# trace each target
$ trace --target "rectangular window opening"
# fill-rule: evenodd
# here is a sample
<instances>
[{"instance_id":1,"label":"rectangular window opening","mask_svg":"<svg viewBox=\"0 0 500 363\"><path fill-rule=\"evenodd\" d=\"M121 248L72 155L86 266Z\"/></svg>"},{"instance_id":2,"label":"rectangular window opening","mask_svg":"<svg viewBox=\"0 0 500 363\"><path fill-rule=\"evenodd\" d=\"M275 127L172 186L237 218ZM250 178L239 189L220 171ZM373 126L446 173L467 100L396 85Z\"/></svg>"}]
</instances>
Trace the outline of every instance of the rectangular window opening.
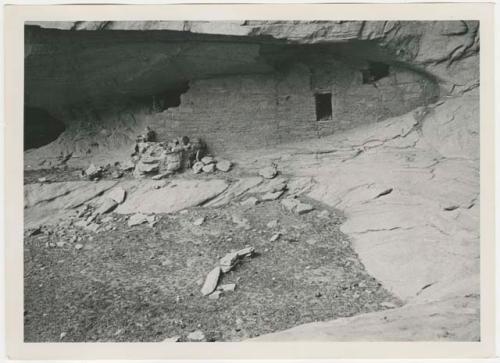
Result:
<instances>
[{"instance_id":1,"label":"rectangular window opening","mask_svg":"<svg viewBox=\"0 0 500 363\"><path fill-rule=\"evenodd\" d=\"M332 93L322 93L320 94L315 94L316 116L317 121L326 120L332 120Z\"/></svg>"}]
</instances>

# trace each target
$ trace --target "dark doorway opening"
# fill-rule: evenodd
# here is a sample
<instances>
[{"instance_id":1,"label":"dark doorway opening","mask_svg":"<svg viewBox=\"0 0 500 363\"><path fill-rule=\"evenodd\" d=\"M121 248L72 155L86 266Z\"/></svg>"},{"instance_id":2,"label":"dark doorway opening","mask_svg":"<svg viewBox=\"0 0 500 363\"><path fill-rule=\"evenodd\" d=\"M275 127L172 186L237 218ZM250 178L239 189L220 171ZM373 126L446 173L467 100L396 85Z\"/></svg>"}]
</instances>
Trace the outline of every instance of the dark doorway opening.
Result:
<instances>
[{"instance_id":1,"label":"dark doorway opening","mask_svg":"<svg viewBox=\"0 0 500 363\"><path fill-rule=\"evenodd\" d=\"M37 148L47 144L57 139L59 136L65 129L65 124L53 117L44 109L31 107L24 107L24 151L33 148Z\"/></svg>"},{"instance_id":2,"label":"dark doorway opening","mask_svg":"<svg viewBox=\"0 0 500 363\"><path fill-rule=\"evenodd\" d=\"M384 63L378 62L370 62L367 69L362 70L362 76L364 84L369 84L374 82L389 75L389 65Z\"/></svg>"},{"instance_id":3,"label":"dark doorway opening","mask_svg":"<svg viewBox=\"0 0 500 363\"><path fill-rule=\"evenodd\" d=\"M324 120L328 120L332 119L332 93L319 93L315 95L316 113L316 117L317 121Z\"/></svg>"},{"instance_id":4,"label":"dark doorway opening","mask_svg":"<svg viewBox=\"0 0 500 363\"><path fill-rule=\"evenodd\" d=\"M181 102L181 95L188 91L189 87L187 81L174 89L168 90L161 93L153 96L153 107L154 111L159 112L165 111L167 109L172 107L176 107L180 106Z\"/></svg>"}]
</instances>

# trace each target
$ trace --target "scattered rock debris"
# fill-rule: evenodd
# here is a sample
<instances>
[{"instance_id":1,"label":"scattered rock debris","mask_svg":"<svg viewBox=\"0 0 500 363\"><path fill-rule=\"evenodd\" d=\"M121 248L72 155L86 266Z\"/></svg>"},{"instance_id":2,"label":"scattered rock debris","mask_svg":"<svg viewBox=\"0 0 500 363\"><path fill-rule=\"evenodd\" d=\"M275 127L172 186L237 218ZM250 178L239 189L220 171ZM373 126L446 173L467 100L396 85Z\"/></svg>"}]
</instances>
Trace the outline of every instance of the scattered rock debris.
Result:
<instances>
[{"instance_id":1,"label":"scattered rock debris","mask_svg":"<svg viewBox=\"0 0 500 363\"><path fill-rule=\"evenodd\" d=\"M204 284L201 290L202 294L206 296L210 294L216 289L220 275L221 271L221 267L217 266L209 272L210 273L206 276Z\"/></svg>"},{"instance_id":2,"label":"scattered rock debris","mask_svg":"<svg viewBox=\"0 0 500 363\"><path fill-rule=\"evenodd\" d=\"M130 227L142 224L148 222L149 222L148 217L149 216L139 213L138 213L129 217L127 225Z\"/></svg>"},{"instance_id":3,"label":"scattered rock debris","mask_svg":"<svg viewBox=\"0 0 500 363\"><path fill-rule=\"evenodd\" d=\"M300 203L296 206L295 210L297 214L301 215L309 212L313 210L314 210L314 206L311 205L306 203Z\"/></svg>"},{"instance_id":4,"label":"scattered rock debris","mask_svg":"<svg viewBox=\"0 0 500 363\"><path fill-rule=\"evenodd\" d=\"M222 293L222 291L218 290L217 290L213 292L208 296L209 298L210 299L215 300L219 299Z\"/></svg>"},{"instance_id":5,"label":"scattered rock debris","mask_svg":"<svg viewBox=\"0 0 500 363\"><path fill-rule=\"evenodd\" d=\"M204 165L210 165L215 163L215 159L211 156L206 156L202 158L201 161Z\"/></svg>"},{"instance_id":6,"label":"scattered rock debris","mask_svg":"<svg viewBox=\"0 0 500 363\"><path fill-rule=\"evenodd\" d=\"M224 172L228 172L231 169L232 165L232 164L230 161L226 160L218 160L216 164L216 169Z\"/></svg>"},{"instance_id":7,"label":"scattered rock debris","mask_svg":"<svg viewBox=\"0 0 500 363\"><path fill-rule=\"evenodd\" d=\"M295 198L286 198L281 201L281 203L284 207L286 209L291 212L295 212L297 214L301 215L310 212L316 208L310 204L301 202L301 201Z\"/></svg>"},{"instance_id":8,"label":"scattered rock debris","mask_svg":"<svg viewBox=\"0 0 500 363\"><path fill-rule=\"evenodd\" d=\"M172 336L174 337L169 337L163 340L163 342L167 342L165 343L172 342L179 342L181 338L180 336Z\"/></svg>"},{"instance_id":9,"label":"scattered rock debris","mask_svg":"<svg viewBox=\"0 0 500 363\"><path fill-rule=\"evenodd\" d=\"M197 226L201 226L205 221L205 217L201 217L194 220L193 225Z\"/></svg>"},{"instance_id":10,"label":"scattered rock debris","mask_svg":"<svg viewBox=\"0 0 500 363\"><path fill-rule=\"evenodd\" d=\"M233 215L232 218L232 222L238 225L239 228L243 228L247 230L251 229L248 219L237 215Z\"/></svg>"},{"instance_id":11,"label":"scattered rock debris","mask_svg":"<svg viewBox=\"0 0 500 363\"><path fill-rule=\"evenodd\" d=\"M211 173L215 171L215 164L211 163L209 164L207 164L202 167L202 171L206 173Z\"/></svg>"},{"instance_id":12,"label":"scattered rock debris","mask_svg":"<svg viewBox=\"0 0 500 363\"><path fill-rule=\"evenodd\" d=\"M85 175L90 179L92 180L101 176L102 172L103 171L101 167L97 167L93 164L91 164L85 171Z\"/></svg>"},{"instance_id":13,"label":"scattered rock debris","mask_svg":"<svg viewBox=\"0 0 500 363\"><path fill-rule=\"evenodd\" d=\"M282 234L281 232L277 232L279 233L275 233L270 239L270 242L274 242L278 240L281 236Z\"/></svg>"},{"instance_id":14,"label":"scattered rock debris","mask_svg":"<svg viewBox=\"0 0 500 363\"><path fill-rule=\"evenodd\" d=\"M235 291L236 285L237 284L233 283L231 284L224 284L219 287L220 290L226 292L231 292Z\"/></svg>"},{"instance_id":15,"label":"scattered rock debris","mask_svg":"<svg viewBox=\"0 0 500 363\"><path fill-rule=\"evenodd\" d=\"M193 165L192 169L195 174L198 174L202 172L205 165L201 162L197 162Z\"/></svg>"},{"instance_id":16,"label":"scattered rock debris","mask_svg":"<svg viewBox=\"0 0 500 363\"><path fill-rule=\"evenodd\" d=\"M77 228L74 222L85 221L94 214L94 203L87 203L75 210L73 220L65 227L44 225L38 235L27 237L31 230L26 231L25 238L29 251L26 258L29 288L29 312L26 322L31 328L30 342L41 336L58 339L61 331L69 332L63 341L79 341L90 316L89 304L98 304L95 311L106 316L106 321L100 321L86 334L92 334L91 341L163 341L167 337L180 336L180 341L189 341L187 334L196 330L202 330L208 341L244 340L259 335L291 327L291 321L305 323L309 320L302 317L313 312L310 319L323 320L381 309L380 302L392 299L374 281L362 288L348 282L367 278L356 265L345 266L344 262L352 253L339 237L338 221L333 211L331 221L316 217L321 210L300 216L295 213L284 215L280 201L262 203L242 213L238 202L219 209L200 207L165 216L156 228L149 228L147 224L163 215L143 213L141 226L128 227L128 221L135 214L102 214L93 220L99 227L97 235L83 228ZM215 289L205 296L200 292L207 273L216 267L221 268ZM56 310L36 308L41 295L48 304L53 300L54 287L63 293L55 299ZM193 221L205 216L205 225L210 220L210 228L193 228ZM277 242L270 243L268 238L279 232L284 233ZM136 306L140 303L141 311L125 310L119 306ZM42 315L46 311L54 323L48 327ZM291 279L300 287L290 292L287 282ZM247 230L239 229L239 225L233 223L232 216L243 225L252 226ZM286 297L286 301L298 301L290 306L272 296ZM249 259L253 251L263 251L259 258ZM313 246L307 242L313 233L317 241ZM105 281L110 288L101 289L99 281ZM248 196L261 195L261 190L249 192ZM116 270L110 270L110 261L116 261ZM104 200L113 188L96 200ZM110 301L109 308L97 301ZM323 294L320 299L314 297L319 290ZM345 271L341 276L334 273L339 269ZM219 263L228 253L227 263ZM357 291L362 295L356 299L352 298ZM292 246L288 242L288 238L296 240ZM332 312L331 300L337 303ZM131 283L139 290L127 288ZM255 249L247 248L249 240ZM234 321L236 317L241 318L239 324ZM172 316L172 304L176 305ZM70 314L77 310L82 314ZM266 318L254 320L261 315Z\"/></svg>"},{"instance_id":17,"label":"scattered rock debris","mask_svg":"<svg viewBox=\"0 0 500 363\"><path fill-rule=\"evenodd\" d=\"M239 261L239 260L253 255L254 251L254 247L248 247L241 250L233 252L231 252L227 254L219 260L220 267L223 273L226 273L233 269Z\"/></svg>"},{"instance_id":18,"label":"scattered rock debris","mask_svg":"<svg viewBox=\"0 0 500 363\"><path fill-rule=\"evenodd\" d=\"M219 260L219 266L216 267L209 272L205 279L205 281L201 290L202 294L206 296L212 294L217 288L218 283L221 273L226 273L232 270L240 260L246 257L251 257L255 251L254 247L246 247L246 248L236 251L231 252L227 254ZM220 286L223 291L234 291L235 284L228 284ZM218 294L212 299L217 299L220 297L220 289Z\"/></svg>"}]
</instances>

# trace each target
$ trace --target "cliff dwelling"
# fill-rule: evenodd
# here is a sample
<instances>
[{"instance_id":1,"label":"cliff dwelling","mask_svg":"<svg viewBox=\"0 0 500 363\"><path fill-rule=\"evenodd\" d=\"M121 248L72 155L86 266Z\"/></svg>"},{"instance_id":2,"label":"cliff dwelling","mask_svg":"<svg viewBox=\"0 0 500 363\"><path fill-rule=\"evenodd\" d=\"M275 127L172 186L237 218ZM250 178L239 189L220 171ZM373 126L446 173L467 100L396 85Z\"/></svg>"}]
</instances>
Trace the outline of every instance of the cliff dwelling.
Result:
<instances>
[{"instance_id":1,"label":"cliff dwelling","mask_svg":"<svg viewBox=\"0 0 500 363\"><path fill-rule=\"evenodd\" d=\"M27 25L26 30L26 107L38 107L64 123L66 131L56 143L58 153L70 154L76 160L130 144L141 129L148 125L154 129L165 140L181 133L203 138L210 149L217 153L275 145L285 142L317 138L400 115L436 100L440 90L431 74L413 70L411 66L398 61L374 42L356 40L321 44L295 44L266 37L209 35L180 31L74 31L50 29ZM59 129L53 129L54 137L58 136ZM93 137L78 137L83 132Z\"/></svg>"},{"instance_id":2,"label":"cliff dwelling","mask_svg":"<svg viewBox=\"0 0 500 363\"><path fill-rule=\"evenodd\" d=\"M479 23L472 21L221 21L77 22L31 22L25 24L24 147L25 341L55 341L243 341L332 340L479 341Z\"/></svg>"}]
</instances>

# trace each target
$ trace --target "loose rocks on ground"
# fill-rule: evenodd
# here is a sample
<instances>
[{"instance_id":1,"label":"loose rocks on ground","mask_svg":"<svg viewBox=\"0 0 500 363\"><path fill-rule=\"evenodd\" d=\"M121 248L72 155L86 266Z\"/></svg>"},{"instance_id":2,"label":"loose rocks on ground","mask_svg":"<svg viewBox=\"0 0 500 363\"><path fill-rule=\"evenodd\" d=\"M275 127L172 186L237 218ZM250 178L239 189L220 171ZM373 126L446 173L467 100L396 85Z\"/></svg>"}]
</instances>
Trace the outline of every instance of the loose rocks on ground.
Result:
<instances>
[{"instance_id":1,"label":"loose rocks on ground","mask_svg":"<svg viewBox=\"0 0 500 363\"><path fill-rule=\"evenodd\" d=\"M223 171L224 172L228 172L230 169L232 165L232 164L230 161L226 160L219 160L218 162L217 160L216 166L217 170Z\"/></svg>"},{"instance_id":2,"label":"loose rocks on ground","mask_svg":"<svg viewBox=\"0 0 500 363\"><path fill-rule=\"evenodd\" d=\"M259 170L259 175L267 179L271 179L275 177L277 175L277 171L276 167L272 166L268 166L270 167L266 167Z\"/></svg>"},{"instance_id":3,"label":"loose rocks on ground","mask_svg":"<svg viewBox=\"0 0 500 363\"><path fill-rule=\"evenodd\" d=\"M216 289L219 278L220 277L221 269L219 266L217 266L209 272L209 273L206 277L204 284L201 290L202 294L206 296L210 294Z\"/></svg>"}]
</instances>

